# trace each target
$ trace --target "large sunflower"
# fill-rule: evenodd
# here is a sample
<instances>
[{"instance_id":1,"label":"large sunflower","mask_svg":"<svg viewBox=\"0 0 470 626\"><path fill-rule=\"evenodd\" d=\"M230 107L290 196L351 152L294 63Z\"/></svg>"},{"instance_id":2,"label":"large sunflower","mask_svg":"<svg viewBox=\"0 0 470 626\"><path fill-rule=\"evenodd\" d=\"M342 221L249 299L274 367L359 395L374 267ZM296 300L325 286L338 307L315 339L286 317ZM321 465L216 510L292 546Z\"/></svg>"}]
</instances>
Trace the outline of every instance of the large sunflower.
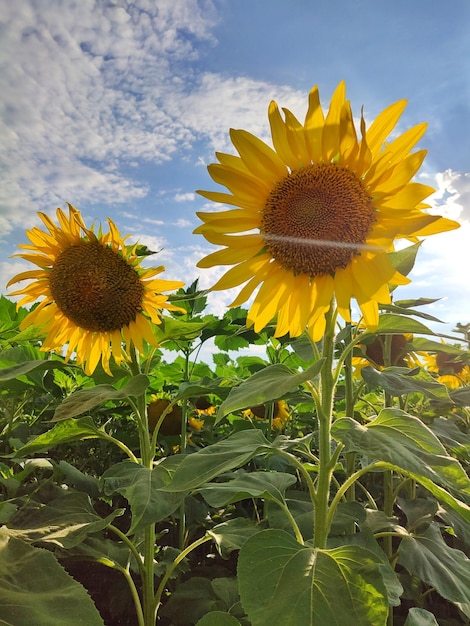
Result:
<instances>
[{"instance_id":1,"label":"large sunflower","mask_svg":"<svg viewBox=\"0 0 470 626\"><path fill-rule=\"evenodd\" d=\"M136 246L129 248L113 222L108 218L109 233L86 228L79 211L69 204L69 216L57 208L58 226L44 213L38 213L48 232L37 227L26 232L31 244L19 245L30 252L15 255L36 265L40 268L17 274L6 286L28 279L33 282L10 295L24 295L17 306L43 299L25 318L21 325L22 329L32 325L41 327L46 335L41 349L45 351L60 350L68 343L66 359L75 351L78 364L83 364L86 374L92 374L101 358L104 370L110 374L109 364L111 353L118 364L128 358L125 348L133 344L139 351L143 351L143 341L156 346L156 339L152 332L151 323L160 324L159 309L182 310L170 304L160 292L180 288L184 283L177 281L169 281L153 278L164 270L163 266L147 269L141 268Z\"/></svg>"},{"instance_id":2,"label":"large sunflower","mask_svg":"<svg viewBox=\"0 0 470 626\"><path fill-rule=\"evenodd\" d=\"M206 199L236 207L230 210L197 213L204 223L195 230L213 244L226 246L201 260L197 266L204 268L220 265L233 265L211 289L222 291L246 283L231 306L237 306L249 299L259 286L248 313L248 320L258 332L277 316L276 336L301 334L307 328L315 341L323 337L326 313L335 297L339 313L350 322L350 302L355 297L366 325L373 330L378 324L378 303L390 303L389 286L406 284L409 280L395 270L388 257L395 239L404 238L411 240L458 227L458 223L425 213L422 201L434 191L431 187L411 181L421 165L426 151L410 152L425 132L426 124L416 125L389 143L384 143L406 107L405 99L393 104L382 112L366 132L364 118L360 122L361 139L357 137L349 102L346 98L345 85L342 81L335 90L326 117L322 110L317 86L310 91L308 111L303 125L285 108L283 118L276 103L272 101L268 112L274 149L244 130L230 130L230 137L240 156L216 153L219 163L209 165L208 170L214 181L226 187L230 193L199 191Z\"/></svg>"}]
</instances>

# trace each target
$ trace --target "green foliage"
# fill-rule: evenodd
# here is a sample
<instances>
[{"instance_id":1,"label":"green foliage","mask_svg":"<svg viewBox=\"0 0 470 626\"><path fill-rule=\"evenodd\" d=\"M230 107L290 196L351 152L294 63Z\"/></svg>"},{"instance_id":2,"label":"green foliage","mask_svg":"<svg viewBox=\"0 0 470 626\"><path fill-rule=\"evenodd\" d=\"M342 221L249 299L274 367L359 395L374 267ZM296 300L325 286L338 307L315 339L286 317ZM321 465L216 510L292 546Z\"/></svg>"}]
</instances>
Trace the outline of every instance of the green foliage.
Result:
<instances>
[{"instance_id":1,"label":"green foliage","mask_svg":"<svg viewBox=\"0 0 470 626\"><path fill-rule=\"evenodd\" d=\"M73 362L40 351L40 336L33 330L18 332L26 312L0 297L0 622L7 624L103 624L107 620L144 626L173 626L269 626L273 623L318 626L334 624L429 626L470 622L470 478L470 386L447 387L436 372L419 363L416 353L443 353L467 365L470 353L458 343L441 343L439 334L423 324L437 319L420 309L434 299L400 300L384 307L375 333L358 326L327 327L324 340L315 345L308 336L275 338L271 326L259 334L246 324L246 310L237 307L220 318L205 314L207 295L196 282L171 297L184 310L167 317L153 329L161 345L118 366L111 364L112 378L98 368L90 378ZM169 435L149 424L147 405L156 398L165 400L160 424L173 415L177 422ZM356 370L355 359L379 336L384 347L383 368L371 363ZM405 275L412 269L418 244L391 255L393 264ZM391 339L404 334L410 363L391 364ZM91 565L117 578L98 594L86 568ZM216 345L211 364L198 362L198 354L208 340ZM256 346L256 353L241 349Z\"/></svg>"}]
</instances>

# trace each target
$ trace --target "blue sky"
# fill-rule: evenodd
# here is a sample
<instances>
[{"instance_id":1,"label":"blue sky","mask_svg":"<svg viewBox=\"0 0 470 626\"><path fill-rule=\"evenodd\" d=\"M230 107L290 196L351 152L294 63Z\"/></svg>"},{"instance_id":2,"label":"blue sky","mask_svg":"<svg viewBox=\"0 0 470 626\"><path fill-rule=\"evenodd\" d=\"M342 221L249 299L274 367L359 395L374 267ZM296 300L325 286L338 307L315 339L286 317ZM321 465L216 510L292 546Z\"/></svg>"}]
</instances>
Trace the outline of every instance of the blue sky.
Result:
<instances>
[{"instance_id":1,"label":"blue sky","mask_svg":"<svg viewBox=\"0 0 470 626\"><path fill-rule=\"evenodd\" d=\"M436 187L432 210L461 222L460 230L431 237L423 244L409 287L399 289L397 296L443 298L427 310L445 321L444 332L457 322L470 323L470 253L470 3L466 0L437 1L419 0L198 0L26 0L4 4L0 18L0 120L2 182L0 188L0 293L11 276L28 268L20 259L11 259L17 244L26 242L24 230L38 223L36 211L53 214L68 201L81 210L87 223L111 217L121 230L160 252L152 261L167 266L165 277L190 282L199 276L202 288L211 286L222 269L198 270L195 262L214 249L192 231L199 223L195 213L212 205L194 193L195 189L216 189L206 170L215 150L233 152L227 133L230 127L247 129L269 142L267 108L271 98L303 118L310 88L317 83L326 107L337 83L344 78L355 117L363 105L368 124L386 105L403 98L410 100L397 130L402 131L418 122L429 121L429 130L419 145L429 151L419 180ZM234 294L212 294L211 310L221 314Z\"/></svg>"}]
</instances>

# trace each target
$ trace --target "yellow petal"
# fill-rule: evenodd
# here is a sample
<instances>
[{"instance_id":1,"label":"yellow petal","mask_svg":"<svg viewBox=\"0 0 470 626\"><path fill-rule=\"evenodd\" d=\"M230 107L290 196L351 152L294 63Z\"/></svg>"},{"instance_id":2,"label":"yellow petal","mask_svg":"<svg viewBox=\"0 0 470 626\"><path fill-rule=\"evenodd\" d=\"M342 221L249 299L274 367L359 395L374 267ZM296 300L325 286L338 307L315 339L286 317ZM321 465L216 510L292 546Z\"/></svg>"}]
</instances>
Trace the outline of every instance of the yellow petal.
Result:
<instances>
[{"instance_id":1,"label":"yellow petal","mask_svg":"<svg viewBox=\"0 0 470 626\"><path fill-rule=\"evenodd\" d=\"M318 87L314 87L310 92L309 97L309 104L304 126L305 130L306 145L311 161L318 162L322 160L322 137L324 121L323 111L321 107Z\"/></svg>"},{"instance_id":2,"label":"yellow petal","mask_svg":"<svg viewBox=\"0 0 470 626\"><path fill-rule=\"evenodd\" d=\"M296 157L297 167L305 166L310 163L310 157L306 145L305 138L304 127L288 109L284 108L283 109L285 116L286 137L292 153Z\"/></svg>"},{"instance_id":3,"label":"yellow petal","mask_svg":"<svg viewBox=\"0 0 470 626\"><path fill-rule=\"evenodd\" d=\"M212 290L223 290L232 288L245 282L249 279L258 274L264 267L270 263L270 255L264 255L255 257L243 262L227 271L215 284L212 288Z\"/></svg>"},{"instance_id":4,"label":"yellow petal","mask_svg":"<svg viewBox=\"0 0 470 626\"><path fill-rule=\"evenodd\" d=\"M280 180L286 176L288 172L286 167L282 160L276 152L255 136L243 130L232 130L230 132L232 142L239 153L249 171L269 184Z\"/></svg>"},{"instance_id":5,"label":"yellow petal","mask_svg":"<svg viewBox=\"0 0 470 626\"><path fill-rule=\"evenodd\" d=\"M375 119L367 131L367 141L373 156L377 156L384 146L385 140L396 125L404 110L407 104L407 100L403 99L389 106L380 113Z\"/></svg>"},{"instance_id":6,"label":"yellow petal","mask_svg":"<svg viewBox=\"0 0 470 626\"><path fill-rule=\"evenodd\" d=\"M209 173L214 181L225 186L235 195L245 198L251 198L254 196L258 199L264 200L269 195L270 189L263 185L259 180L252 176L218 164L212 164L208 166Z\"/></svg>"},{"instance_id":7,"label":"yellow petal","mask_svg":"<svg viewBox=\"0 0 470 626\"><path fill-rule=\"evenodd\" d=\"M345 82L341 81L336 88L331 99L329 110L325 120L322 138L322 151L324 160L329 161L333 158L338 155L340 147L339 141L340 133L340 121L342 108L345 102L346 90Z\"/></svg>"},{"instance_id":8,"label":"yellow petal","mask_svg":"<svg viewBox=\"0 0 470 626\"><path fill-rule=\"evenodd\" d=\"M299 164L297 157L292 151L289 143L287 137L286 125L280 114L278 106L275 102L271 102L269 107L268 114L274 148L277 153L285 164L292 169L298 168Z\"/></svg>"}]
</instances>

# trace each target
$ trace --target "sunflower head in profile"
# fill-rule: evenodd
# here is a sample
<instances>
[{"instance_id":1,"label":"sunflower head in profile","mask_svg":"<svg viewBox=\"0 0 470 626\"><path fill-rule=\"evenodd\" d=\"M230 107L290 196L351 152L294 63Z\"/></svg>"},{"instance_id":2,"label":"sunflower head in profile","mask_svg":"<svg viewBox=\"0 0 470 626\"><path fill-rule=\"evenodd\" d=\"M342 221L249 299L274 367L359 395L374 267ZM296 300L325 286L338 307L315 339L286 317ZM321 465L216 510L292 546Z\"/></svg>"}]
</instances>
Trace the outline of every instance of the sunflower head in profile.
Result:
<instances>
[{"instance_id":1,"label":"sunflower head in profile","mask_svg":"<svg viewBox=\"0 0 470 626\"><path fill-rule=\"evenodd\" d=\"M437 375L437 381L445 385L450 389L455 389L463 386L470 385L470 360L463 354L459 355L443 351L438 351L434 354L426 354L422 355L425 368Z\"/></svg>"},{"instance_id":2,"label":"sunflower head in profile","mask_svg":"<svg viewBox=\"0 0 470 626\"><path fill-rule=\"evenodd\" d=\"M105 371L111 375L109 365L111 354L118 365L128 358L128 350L132 344L140 351L144 350L143 341L156 346L156 340L152 331L152 323L159 324L161 320L159 313L162 309L181 310L169 302L161 292L180 288L184 283L177 281L168 281L154 278L165 269L161 267L148 269L141 267L136 247L127 246L112 220L108 219L109 232L105 233L86 227L78 210L70 204L68 217L61 209L57 209L58 226L43 212L39 215L47 230L35 227L26 232L31 243L18 246L28 251L15 255L36 265L37 269L20 273L9 281L8 286L27 279L30 284L10 295L23 295L17 306L43 300L22 320L21 329L33 325L41 328L45 335L41 349L45 351L61 350L67 344L66 360L75 352L77 363L83 365L87 374L92 374L100 360Z\"/></svg>"},{"instance_id":3,"label":"sunflower head in profile","mask_svg":"<svg viewBox=\"0 0 470 626\"><path fill-rule=\"evenodd\" d=\"M406 105L404 100L391 105L382 112L367 130L362 116L358 138L344 82L335 89L328 112L323 112L317 87L311 89L307 114L303 124L286 108L282 117L276 102L271 103L268 111L273 148L244 130L231 130L230 136L239 156L217 153L218 163L208 165L213 180L227 188L228 192L198 191L211 201L235 207L227 210L197 213L203 223L194 231L203 235L209 243L225 247L202 259L197 265L202 268L224 265L232 266L211 289L222 290L244 285L231 306L237 306L254 296L247 318L257 333L276 317L276 336L298 336L307 328L314 342L323 337L326 315L334 298L340 315L350 322L351 299L357 300L365 325L372 329L378 325L378 304L390 303L390 287L410 282L394 268L388 256L396 239L403 238L416 242L420 237L456 228L458 223L425 212L424 199L434 191L431 187L411 181L423 162L425 151L410 152L425 132L426 124L419 124L387 143L387 138L396 125Z\"/></svg>"}]
</instances>

